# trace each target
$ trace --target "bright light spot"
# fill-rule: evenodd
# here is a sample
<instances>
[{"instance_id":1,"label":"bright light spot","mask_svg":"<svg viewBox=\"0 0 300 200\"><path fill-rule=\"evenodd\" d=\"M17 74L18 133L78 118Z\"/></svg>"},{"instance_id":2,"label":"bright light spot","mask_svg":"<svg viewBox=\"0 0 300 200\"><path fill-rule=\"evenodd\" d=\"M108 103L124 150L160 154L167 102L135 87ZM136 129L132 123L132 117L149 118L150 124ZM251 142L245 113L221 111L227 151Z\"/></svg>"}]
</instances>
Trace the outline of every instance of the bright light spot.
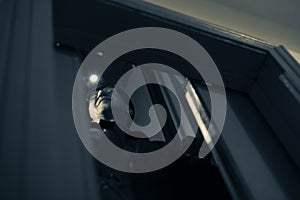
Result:
<instances>
[{"instance_id":1,"label":"bright light spot","mask_svg":"<svg viewBox=\"0 0 300 200\"><path fill-rule=\"evenodd\" d=\"M212 141L212 138L208 130L205 125L204 121L202 119L201 115L199 113L199 109L198 111L197 106L193 100L193 99L190 93L189 92L185 94L185 96L193 113L197 123L198 123L198 125L204 138L204 139L208 145L211 145Z\"/></svg>"},{"instance_id":2,"label":"bright light spot","mask_svg":"<svg viewBox=\"0 0 300 200\"><path fill-rule=\"evenodd\" d=\"M90 82L95 83L98 81L98 76L94 74L92 74L89 78Z\"/></svg>"}]
</instances>

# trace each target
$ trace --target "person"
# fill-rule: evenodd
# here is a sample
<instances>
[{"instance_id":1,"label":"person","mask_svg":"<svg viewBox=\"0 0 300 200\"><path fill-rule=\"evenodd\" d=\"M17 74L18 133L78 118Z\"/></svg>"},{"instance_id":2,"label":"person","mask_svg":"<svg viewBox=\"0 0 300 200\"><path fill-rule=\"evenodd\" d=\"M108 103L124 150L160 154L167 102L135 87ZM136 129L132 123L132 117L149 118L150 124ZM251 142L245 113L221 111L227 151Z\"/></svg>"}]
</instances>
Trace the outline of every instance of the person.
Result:
<instances>
[{"instance_id":1,"label":"person","mask_svg":"<svg viewBox=\"0 0 300 200\"><path fill-rule=\"evenodd\" d=\"M92 127L95 128L99 124L101 129L104 130L104 134L116 145L126 150L134 152L148 152L159 149L167 143L164 137L161 139L137 138L127 134L120 129L116 124L112 113L112 109L111 105L112 101L112 94L119 79L127 72L137 66L135 63L125 60L117 59L104 71L98 82L96 89L95 95L89 101L89 114L92 120ZM119 104L118 109L125 109L121 112L128 113L133 121L135 121L134 117L136 116L135 110L132 100L129 101L129 105L125 105L125 100L122 99L124 94L117 96L119 96L117 104ZM117 90L118 93L122 91Z\"/></svg>"},{"instance_id":2,"label":"person","mask_svg":"<svg viewBox=\"0 0 300 200\"><path fill-rule=\"evenodd\" d=\"M90 116L94 122L99 123L102 129L112 129L115 123L112 112L111 107L111 99L114 88L117 82L122 76L124 74L128 71L134 67L134 64L126 61L120 61L116 60L118 61L112 63L105 71L101 77L97 85L96 91L95 98L90 100L89 105L89 110ZM133 119L134 117L134 108L132 103L130 100L129 106L124 106L129 108L126 110ZM121 104L122 99L119 99Z\"/></svg>"}]
</instances>

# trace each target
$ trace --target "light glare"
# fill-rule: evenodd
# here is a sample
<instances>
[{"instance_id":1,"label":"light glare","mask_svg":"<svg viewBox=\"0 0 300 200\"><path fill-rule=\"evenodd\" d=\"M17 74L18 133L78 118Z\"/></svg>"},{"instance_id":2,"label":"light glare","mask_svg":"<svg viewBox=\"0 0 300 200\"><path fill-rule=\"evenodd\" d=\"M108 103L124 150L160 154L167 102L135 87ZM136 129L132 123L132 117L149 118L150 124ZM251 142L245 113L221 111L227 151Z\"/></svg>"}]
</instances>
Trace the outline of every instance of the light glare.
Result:
<instances>
[{"instance_id":1,"label":"light glare","mask_svg":"<svg viewBox=\"0 0 300 200\"><path fill-rule=\"evenodd\" d=\"M89 78L90 82L95 83L98 81L98 76L94 74L92 74Z\"/></svg>"}]
</instances>

